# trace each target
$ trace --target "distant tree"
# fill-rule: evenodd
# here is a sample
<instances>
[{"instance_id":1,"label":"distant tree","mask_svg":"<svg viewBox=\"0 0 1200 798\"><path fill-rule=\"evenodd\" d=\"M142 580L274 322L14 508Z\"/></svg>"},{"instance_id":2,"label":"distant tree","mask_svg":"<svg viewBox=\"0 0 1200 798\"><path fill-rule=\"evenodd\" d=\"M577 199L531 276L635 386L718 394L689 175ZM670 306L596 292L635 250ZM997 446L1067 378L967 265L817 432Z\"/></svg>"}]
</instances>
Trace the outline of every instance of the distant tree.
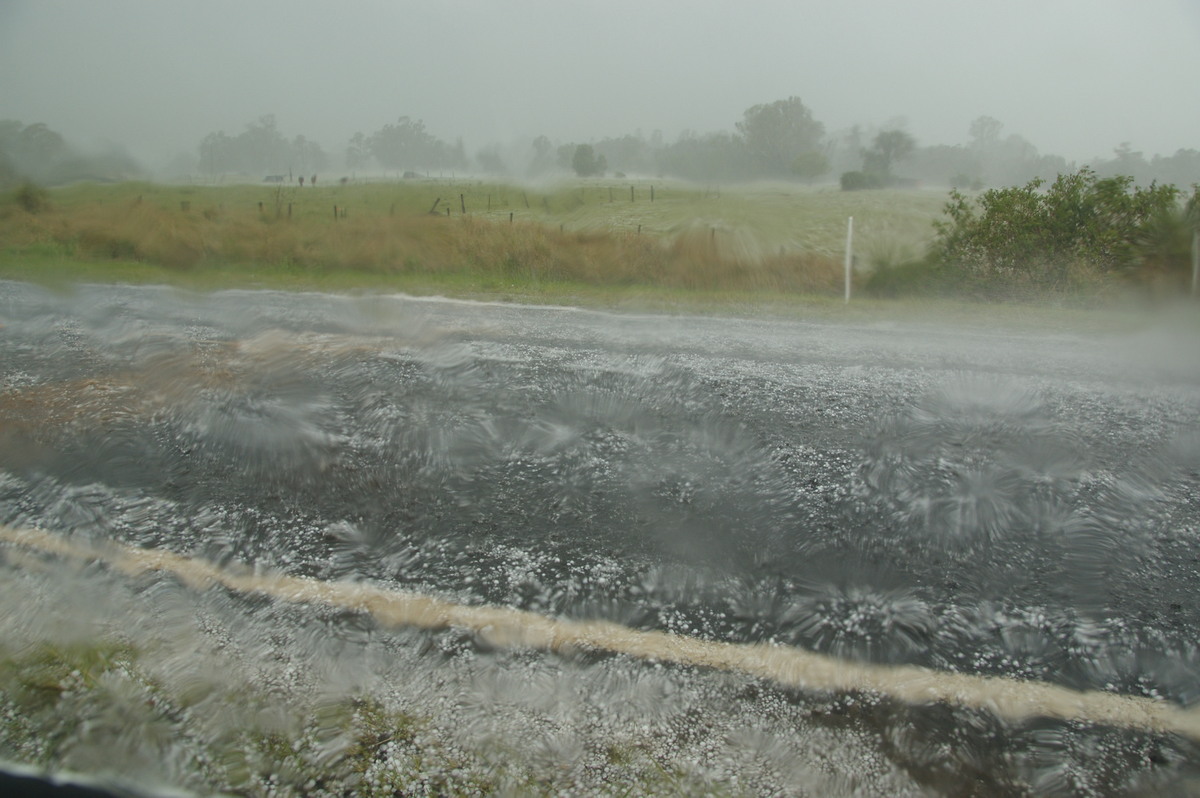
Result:
<instances>
[{"instance_id":1,"label":"distant tree","mask_svg":"<svg viewBox=\"0 0 1200 798\"><path fill-rule=\"evenodd\" d=\"M235 159L233 154L234 146L233 140L222 131L207 134L199 145L200 170L204 173L210 175L216 175L235 169Z\"/></svg>"},{"instance_id":2,"label":"distant tree","mask_svg":"<svg viewBox=\"0 0 1200 798\"><path fill-rule=\"evenodd\" d=\"M607 168L605 157L596 155L592 146L588 144L580 144L576 148L572 157L572 167L578 177L602 176Z\"/></svg>"},{"instance_id":3,"label":"distant tree","mask_svg":"<svg viewBox=\"0 0 1200 798\"><path fill-rule=\"evenodd\" d=\"M916 143L912 136L903 130L889 130L881 132L875 137L872 147L864 153L864 172L880 175L885 178L892 178L892 168L895 162L908 158L916 150Z\"/></svg>"},{"instance_id":4,"label":"distant tree","mask_svg":"<svg viewBox=\"0 0 1200 798\"><path fill-rule=\"evenodd\" d=\"M568 143L557 146L555 154L556 154L555 162L557 167L562 170L567 171L573 169L573 159L576 151L579 145L572 143Z\"/></svg>"},{"instance_id":5,"label":"distant tree","mask_svg":"<svg viewBox=\"0 0 1200 798\"><path fill-rule=\"evenodd\" d=\"M964 189L975 187L982 188L980 177L981 172L979 154L970 147L962 145L933 145L917 148L906 162L906 173L930 183Z\"/></svg>"},{"instance_id":6,"label":"distant tree","mask_svg":"<svg viewBox=\"0 0 1200 798\"><path fill-rule=\"evenodd\" d=\"M1187 185L1200 184L1200 151L1193 149L1180 149L1170 156L1154 156L1151 160L1151 166L1155 178L1160 182L1173 183L1177 185Z\"/></svg>"},{"instance_id":7,"label":"distant tree","mask_svg":"<svg viewBox=\"0 0 1200 798\"><path fill-rule=\"evenodd\" d=\"M13 176L22 175L41 181L53 181L61 164L72 154L63 137L43 123L25 124L15 120L2 120L0 124L0 155L8 165L7 170L12 172Z\"/></svg>"},{"instance_id":8,"label":"distant tree","mask_svg":"<svg viewBox=\"0 0 1200 798\"><path fill-rule=\"evenodd\" d=\"M363 133L357 131L352 137L346 149L345 159L346 167L352 170L361 169L369 165L372 156L369 143Z\"/></svg>"},{"instance_id":9,"label":"distant tree","mask_svg":"<svg viewBox=\"0 0 1200 798\"><path fill-rule=\"evenodd\" d=\"M83 154L70 147L63 136L43 123L25 124L15 120L0 120L0 184L7 186L29 181L42 185L55 185L77 180L94 179L126 179L141 173L141 169L128 155L117 149L104 152Z\"/></svg>"},{"instance_id":10,"label":"distant tree","mask_svg":"<svg viewBox=\"0 0 1200 798\"><path fill-rule=\"evenodd\" d=\"M507 173L507 168L498 148L493 146L482 149L476 156L476 160L481 169L486 173L496 175L503 175Z\"/></svg>"},{"instance_id":11,"label":"distant tree","mask_svg":"<svg viewBox=\"0 0 1200 798\"><path fill-rule=\"evenodd\" d=\"M727 132L719 132L700 135L685 131L675 143L660 150L656 156L658 171L691 180L735 180L744 179L754 174L754 167L747 149L742 139Z\"/></svg>"},{"instance_id":12,"label":"distant tree","mask_svg":"<svg viewBox=\"0 0 1200 798\"><path fill-rule=\"evenodd\" d=\"M607 167L629 173L649 173L654 171L654 153L652 145L638 133L619 137L602 139L594 145L596 156L605 158Z\"/></svg>"},{"instance_id":13,"label":"distant tree","mask_svg":"<svg viewBox=\"0 0 1200 798\"><path fill-rule=\"evenodd\" d=\"M528 174L532 176L540 175L552 170L554 165L553 156L553 145L549 138L544 135L538 135L531 143L533 154L529 162L527 169Z\"/></svg>"},{"instance_id":14,"label":"distant tree","mask_svg":"<svg viewBox=\"0 0 1200 798\"><path fill-rule=\"evenodd\" d=\"M1132 177L1137 184L1149 184L1155 180L1154 170L1141 152L1134 151L1129 142L1123 142L1113 151L1115 156L1111 159L1096 159L1090 164L1099 176L1108 176L1127 175Z\"/></svg>"},{"instance_id":15,"label":"distant tree","mask_svg":"<svg viewBox=\"0 0 1200 798\"><path fill-rule=\"evenodd\" d=\"M969 134L971 141L971 147L976 150L985 151L994 149L999 141L1003 128L1003 124L991 116L981 116L972 121L969 128Z\"/></svg>"},{"instance_id":16,"label":"distant tree","mask_svg":"<svg viewBox=\"0 0 1200 798\"><path fill-rule=\"evenodd\" d=\"M851 171L842 173L839 179L840 186L843 191L852 191L885 188L887 183L883 176L877 173L862 171Z\"/></svg>"},{"instance_id":17,"label":"distant tree","mask_svg":"<svg viewBox=\"0 0 1200 798\"><path fill-rule=\"evenodd\" d=\"M48 165L66 156L69 151L65 141L61 135L43 123L35 123L26 127L21 131L19 141L19 150L20 156L40 164Z\"/></svg>"},{"instance_id":18,"label":"distant tree","mask_svg":"<svg viewBox=\"0 0 1200 798\"><path fill-rule=\"evenodd\" d=\"M820 143L825 131L824 125L815 119L812 112L795 96L771 103L756 105L746 110L742 120L736 127L754 165L763 175L789 175L796 159L809 153L821 151Z\"/></svg>"},{"instance_id":19,"label":"distant tree","mask_svg":"<svg viewBox=\"0 0 1200 798\"><path fill-rule=\"evenodd\" d=\"M1013 134L1003 137L1003 124L991 116L981 116L974 120L969 127L970 140L967 147L974 158L974 169L961 171L962 176L970 177L971 181L993 186L1007 186L1018 185L1034 179L1054 180L1057 175L1073 170L1073 166L1060 156L1041 155L1034 145L1019 135Z\"/></svg>"},{"instance_id":20,"label":"distant tree","mask_svg":"<svg viewBox=\"0 0 1200 798\"><path fill-rule=\"evenodd\" d=\"M278 130L274 115L267 114L247 125L243 132L232 138L222 131L208 134L201 142L199 149L201 170L208 174L218 174L230 172L245 174L280 173L287 172L294 160L293 145Z\"/></svg>"},{"instance_id":21,"label":"distant tree","mask_svg":"<svg viewBox=\"0 0 1200 798\"><path fill-rule=\"evenodd\" d=\"M465 155L460 141L452 147L428 132L421 120L413 120L406 116L401 116L397 123L386 125L368 139L368 148L378 163L386 168L394 169L443 168L461 167L465 165Z\"/></svg>"},{"instance_id":22,"label":"distant tree","mask_svg":"<svg viewBox=\"0 0 1200 798\"><path fill-rule=\"evenodd\" d=\"M302 135L298 135L291 144L291 156L289 162L289 167L304 172L324 170L328 165L329 159L318 143L310 140Z\"/></svg>"},{"instance_id":23,"label":"distant tree","mask_svg":"<svg viewBox=\"0 0 1200 798\"><path fill-rule=\"evenodd\" d=\"M815 180L828 172L830 168L829 158L822 152L813 150L802 154L793 159L791 166L791 173L803 180Z\"/></svg>"},{"instance_id":24,"label":"distant tree","mask_svg":"<svg viewBox=\"0 0 1200 798\"><path fill-rule=\"evenodd\" d=\"M250 123L239 137L243 171L250 173L261 171L273 173L287 172L292 152L287 140L277 128L276 120L274 114L268 114L259 118L258 122Z\"/></svg>"}]
</instances>

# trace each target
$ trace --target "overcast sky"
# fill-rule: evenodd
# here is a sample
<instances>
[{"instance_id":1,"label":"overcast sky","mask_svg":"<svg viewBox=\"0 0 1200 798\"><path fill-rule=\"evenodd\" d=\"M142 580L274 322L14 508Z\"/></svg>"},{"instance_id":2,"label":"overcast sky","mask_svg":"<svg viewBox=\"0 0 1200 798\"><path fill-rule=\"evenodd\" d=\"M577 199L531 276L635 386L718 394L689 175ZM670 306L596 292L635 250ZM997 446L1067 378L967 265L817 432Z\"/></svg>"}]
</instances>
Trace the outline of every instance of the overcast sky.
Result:
<instances>
[{"instance_id":1,"label":"overcast sky","mask_svg":"<svg viewBox=\"0 0 1200 798\"><path fill-rule=\"evenodd\" d=\"M718 3L701 0L423 0L419 2L340 0L0 0L0 118L46 123L77 144L118 144L152 164L195 149L203 135L219 129L233 135L264 114L273 113L286 137L304 134L340 156L353 132L371 133L402 115L424 120L429 131L447 140L462 137L469 151L544 134L557 141L586 141L658 128L670 142L682 131L731 131L747 107L798 95L830 132L903 118L920 144L964 143L971 120L989 114L1045 152L1078 161L1108 155L1124 140L1148 155L1200 148L1200 0L742 0Z\"/></svg>"}]
</instances>

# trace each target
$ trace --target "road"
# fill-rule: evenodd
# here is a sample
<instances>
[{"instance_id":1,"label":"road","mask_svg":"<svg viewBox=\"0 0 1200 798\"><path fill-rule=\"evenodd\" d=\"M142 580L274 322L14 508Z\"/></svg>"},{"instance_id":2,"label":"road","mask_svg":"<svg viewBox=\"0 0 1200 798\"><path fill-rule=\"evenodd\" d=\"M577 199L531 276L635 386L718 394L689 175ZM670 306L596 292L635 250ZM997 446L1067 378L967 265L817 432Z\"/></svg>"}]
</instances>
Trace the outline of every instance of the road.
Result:
<instances>
[{"instance_id":1,"label":"road","mask_svg":"<svg viewBox=\"0 0 1200 798\"><path fill-rule=\"evenodd\" d=\"M1200 606L1193 600L1200 583L1200 350L1194 337L1163 328L1089 335L892 322L863 325L635 315L425 299L249 292L189 295L161 288L83 287L60 293L8 282L0 287L0 523L93 543L108 540L235 567L329 581L361 580L470 606L493 605L571 621L599 620L722 643L772 643L854 662L1038 683L1192 706L1200 695ZM863 698L863 693L765 687L704 669L496 650L477 635L444 630L405 644L440 714L455 714L433 681L488 695L473 711L506 705L500 685L540 683L559 703L529 699L521 711L553 715L571 740L555 762L584 779L592 749L632 728L699 726L707 730L682 748L661 730L644 734L723 784L736 772L731 749L779 760L740 786L751 791L952 792L977 781L995 794L1056 789L1075 794L1112 794L1194 782L1200 759L1194 739L1097 724L995 718L983 709ZM276 608L291 636L269 651L305 668L346 657L313 640L312 618ZM383 646L369 622L334 614L321 620L321 635L352 647ZM562 691L586 695L590 719ZM251 612L230 598L220 617ZM132 595L107 612L137 613Z\"/></svg>"}]
</instances>

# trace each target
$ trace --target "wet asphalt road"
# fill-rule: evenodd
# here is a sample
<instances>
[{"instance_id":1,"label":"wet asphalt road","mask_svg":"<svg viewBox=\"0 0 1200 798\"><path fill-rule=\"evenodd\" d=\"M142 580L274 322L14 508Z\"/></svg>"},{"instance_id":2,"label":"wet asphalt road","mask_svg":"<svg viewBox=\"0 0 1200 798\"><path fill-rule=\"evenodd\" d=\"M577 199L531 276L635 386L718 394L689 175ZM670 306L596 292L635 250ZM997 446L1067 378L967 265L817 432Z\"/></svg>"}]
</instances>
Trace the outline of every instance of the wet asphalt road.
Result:
<instances>
[{"instance_id":1,"label":"wet asphalt road","mask_svg":"<svg viewBox=\"0 0 1200 798\"><path fill-rule=\"evenodd\" d=\"M193 296L159 288L83 287L64 294L7 282L0 289L0 523L124 541L328 578L366 578L452 597L733 641L775 641L851 658L1032 679L1191 703L1200 698L1200 546L1200 350L1195 339L1164 329L1097 335L950 328L936 323L845 324L623 315L432 300L245 292Z\"/></svg>"}]
</instances>

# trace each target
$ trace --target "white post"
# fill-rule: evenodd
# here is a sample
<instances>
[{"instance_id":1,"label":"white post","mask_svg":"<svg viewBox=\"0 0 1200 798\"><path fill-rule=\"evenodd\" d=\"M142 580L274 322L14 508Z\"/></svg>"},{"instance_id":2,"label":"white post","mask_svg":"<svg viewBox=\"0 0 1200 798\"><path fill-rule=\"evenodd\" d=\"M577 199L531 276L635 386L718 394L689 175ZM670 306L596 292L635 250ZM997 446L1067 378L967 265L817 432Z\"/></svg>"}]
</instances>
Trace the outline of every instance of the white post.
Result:
<instances>
[{"instance_id":1,"label":"white post","mask_svg":"<svg viewBox=\"0 0 1200 798\"><path fill-rule=\"evenodd\" d=\"M849 303L851 295L852 263L853 227L853 217L851 216L848 221L845 256L845 302Z\"/></svg>"},{"instance_id":2,"label":"white post","mask_svg":"<svg viewBox=\"0 0 1200 798\"><path fill-rule=\"evenodd\" d=\"M1198 280L1200 278L1200 228L1193 231L1192 244L1192 278L1191 293L1194 298L1197 294Z\"/></svg>"}]
</instances>

